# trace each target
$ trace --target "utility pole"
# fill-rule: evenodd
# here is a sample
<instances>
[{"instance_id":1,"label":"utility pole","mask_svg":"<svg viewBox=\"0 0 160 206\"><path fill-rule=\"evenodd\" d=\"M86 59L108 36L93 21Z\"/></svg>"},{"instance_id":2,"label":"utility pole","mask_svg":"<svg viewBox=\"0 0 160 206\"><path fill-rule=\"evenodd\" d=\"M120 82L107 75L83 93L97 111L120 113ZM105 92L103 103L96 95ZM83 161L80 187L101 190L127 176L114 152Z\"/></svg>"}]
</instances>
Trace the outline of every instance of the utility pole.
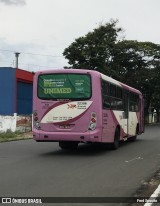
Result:
<instances>
[{"instance_id":1,"label":"utility pole","mask_svg":"<svg viewBox=\"0 0 160 206\"><path fill-rule=\"evenodd\" d=\"M16 52L15 53L15 59L16 57L15 66L16 70L18 67L18 58L20 53Z\"/></svg>"}]
</instances>

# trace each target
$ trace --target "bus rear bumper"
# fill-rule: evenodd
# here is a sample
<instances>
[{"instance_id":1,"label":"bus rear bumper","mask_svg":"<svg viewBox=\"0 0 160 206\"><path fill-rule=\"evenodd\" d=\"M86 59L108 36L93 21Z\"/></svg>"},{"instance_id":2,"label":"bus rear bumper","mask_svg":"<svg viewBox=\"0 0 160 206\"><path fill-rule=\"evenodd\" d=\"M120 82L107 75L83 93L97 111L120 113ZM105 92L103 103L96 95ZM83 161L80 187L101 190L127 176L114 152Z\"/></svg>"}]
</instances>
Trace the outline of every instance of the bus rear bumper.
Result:
<instances>
[{"instance_id":1,"label":"bus rear bumper","mask_svg":"<svg viewBox=\"0 0 160 206\"><path fill-rule=\"evenodd\" d=\"M101 142L101 134L100 129L97 129L93 131L89 131L81 133L79 132L48 132L40 130L33 129L33 139L38 142L52 142L69 141L86 142Z\"/></svg>"}]
</instances>

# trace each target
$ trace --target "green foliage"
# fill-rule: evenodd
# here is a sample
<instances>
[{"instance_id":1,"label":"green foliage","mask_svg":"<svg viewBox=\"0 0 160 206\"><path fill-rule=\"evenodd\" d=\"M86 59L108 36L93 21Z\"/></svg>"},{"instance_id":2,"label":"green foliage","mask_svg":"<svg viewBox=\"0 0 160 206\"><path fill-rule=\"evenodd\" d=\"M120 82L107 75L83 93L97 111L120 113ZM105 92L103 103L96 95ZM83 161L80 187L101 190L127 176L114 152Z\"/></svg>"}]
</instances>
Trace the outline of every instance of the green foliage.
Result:
<instances>
[{"instance_id":1,"label":"green foliage","mask_svg":"<svg viewBox=\"0 0 160 206\"><path fill-rule=\"evenodd\" d=\"M68 61L72 68L87 69L96 70L102 73L112 77L138 89L144 94L145 100L145 108L146 114L151 103L155 108L159 109L160 101L160 80L160 45L155 44L151 42L140 42L133 40L128 40L118 39L119 35L123 30L117 27L117 20L112 20L108 23L102 25L90 32L86 35L75 40L69 47L65 49L63 54Z\"/></svg>"},{"instance_id":2,"label":"green foliage","mask_svg":"<svg viewBox=\"0 0 160 206\"><path fill-rule=\"evenodd\" d=\"M153 92L151 98L151 102L152 108L153 106L156 110L157 114L157 121L160 122L160 65L158 66L154 69L154 74L152 80L151 84L152 83Z\"/></svg>"},{"instance_id":3,"label":"green foliage","mask_svg":"<svg viewBox=\"0 0 160 206\"><path fill-rule=\"evenodd\" d=\"M144 94L145 100L145 113L148 113L148 109L150 105L153 105L153 99L156 94L157 88L160 84L159 80L155 81L156 79L157 72L157 68L160 62L160 45L155 44L150 42L146 42L130 41L125 40L125 41L118 42L115 47L114 54L113 63L111 66L111 75L115 78L129 85L138 89Z\"/></svg>"},{"instance_id":4,"label":"green foliage","mask_svg":"<svg viewBox=\"0 0 160 206\"><path fill-rule=\"evenodd\" d=\"M69 61L68 63L74 68L81 68L93 70L97 70L104 73L107 68L112 60L111 59L112 50L114 47L117 40L118 34L118 33L122 31L122 29L120 28L116 28L117 21L111 20L110 23L106 23L105 25L101 25L97 28L92 31L94 32L90 32L86 35L75 40L69 47L64 50L63 54Z\"/></svg>"},{"instance_id":5,"label":"green foliage","mask_svg":"<svg viewBox=\"0 0 160 206\"><path fill-rule=\"evenodd\" d=\"M22 133L17 131L16 132L12 132L0 133L0 142L3 142L16 139L21 135L22 135Z\"/></svg>"}]
</instances>

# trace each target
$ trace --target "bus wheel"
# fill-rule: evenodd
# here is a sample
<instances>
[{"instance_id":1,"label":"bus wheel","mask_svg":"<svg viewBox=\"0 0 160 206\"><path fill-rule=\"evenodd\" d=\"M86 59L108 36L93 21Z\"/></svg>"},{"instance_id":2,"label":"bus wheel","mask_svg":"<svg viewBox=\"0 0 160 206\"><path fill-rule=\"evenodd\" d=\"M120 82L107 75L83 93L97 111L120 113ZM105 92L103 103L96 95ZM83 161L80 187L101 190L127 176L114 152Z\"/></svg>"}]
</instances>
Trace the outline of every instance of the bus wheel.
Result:
<instances>
[{"instance_id":1,"label":"bus wheel","mask_svg":"<svg viewBox=\"0 0 160 206\"><path fill-rule=\"evenodd\" d=\"M59 146L61 149L68 150L72 150L77 149L78 145L78 142L64 141L60 142L59 141Z\"/></svg>"},{"instance_id":2,"label":"bus wheel","mask_svg":"<svg viewBox=\"0 0 160 206\"><path fill-rule=\"evenodd\" d=\"M115 131L114 140L114 141L111 146L113 150L115 150L119 148L119 144L120 138L119 140L120 136L120 133L118 127L117 127Z\"/></svg>"}]
</instances>

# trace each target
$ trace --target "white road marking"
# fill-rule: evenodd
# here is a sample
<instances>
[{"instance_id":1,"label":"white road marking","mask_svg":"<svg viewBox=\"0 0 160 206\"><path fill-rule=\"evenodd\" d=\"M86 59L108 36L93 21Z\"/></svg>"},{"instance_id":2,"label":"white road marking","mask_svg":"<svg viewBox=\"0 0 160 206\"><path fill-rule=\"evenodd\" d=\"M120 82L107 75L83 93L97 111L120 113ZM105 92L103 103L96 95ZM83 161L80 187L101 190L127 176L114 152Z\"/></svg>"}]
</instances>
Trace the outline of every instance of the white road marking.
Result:
<instances>
[{"instance_id":1,"label":"white road marking","mask_svg":"<svg viewBox=\"0 0 160 206\"><path fill-rule=\"evenodd\" d=\"M142 160L144 158L140 157L139 157L129 160L124 161L127 163L137 160Z\"/></svg>"},{"instance_id":2,"label":"white road marking","mask_svg":"<svg viewBox=\"0 0 160 206\"><path fill-rule=\"evenodd\" d=\"M146 206L151 206L152 204L156 203L155 200L156 202L156 198L160 195L160 185L159 185L152 195L150 197L148 200L148 202L143 205Z\"/></svg>"}]
</instances>

